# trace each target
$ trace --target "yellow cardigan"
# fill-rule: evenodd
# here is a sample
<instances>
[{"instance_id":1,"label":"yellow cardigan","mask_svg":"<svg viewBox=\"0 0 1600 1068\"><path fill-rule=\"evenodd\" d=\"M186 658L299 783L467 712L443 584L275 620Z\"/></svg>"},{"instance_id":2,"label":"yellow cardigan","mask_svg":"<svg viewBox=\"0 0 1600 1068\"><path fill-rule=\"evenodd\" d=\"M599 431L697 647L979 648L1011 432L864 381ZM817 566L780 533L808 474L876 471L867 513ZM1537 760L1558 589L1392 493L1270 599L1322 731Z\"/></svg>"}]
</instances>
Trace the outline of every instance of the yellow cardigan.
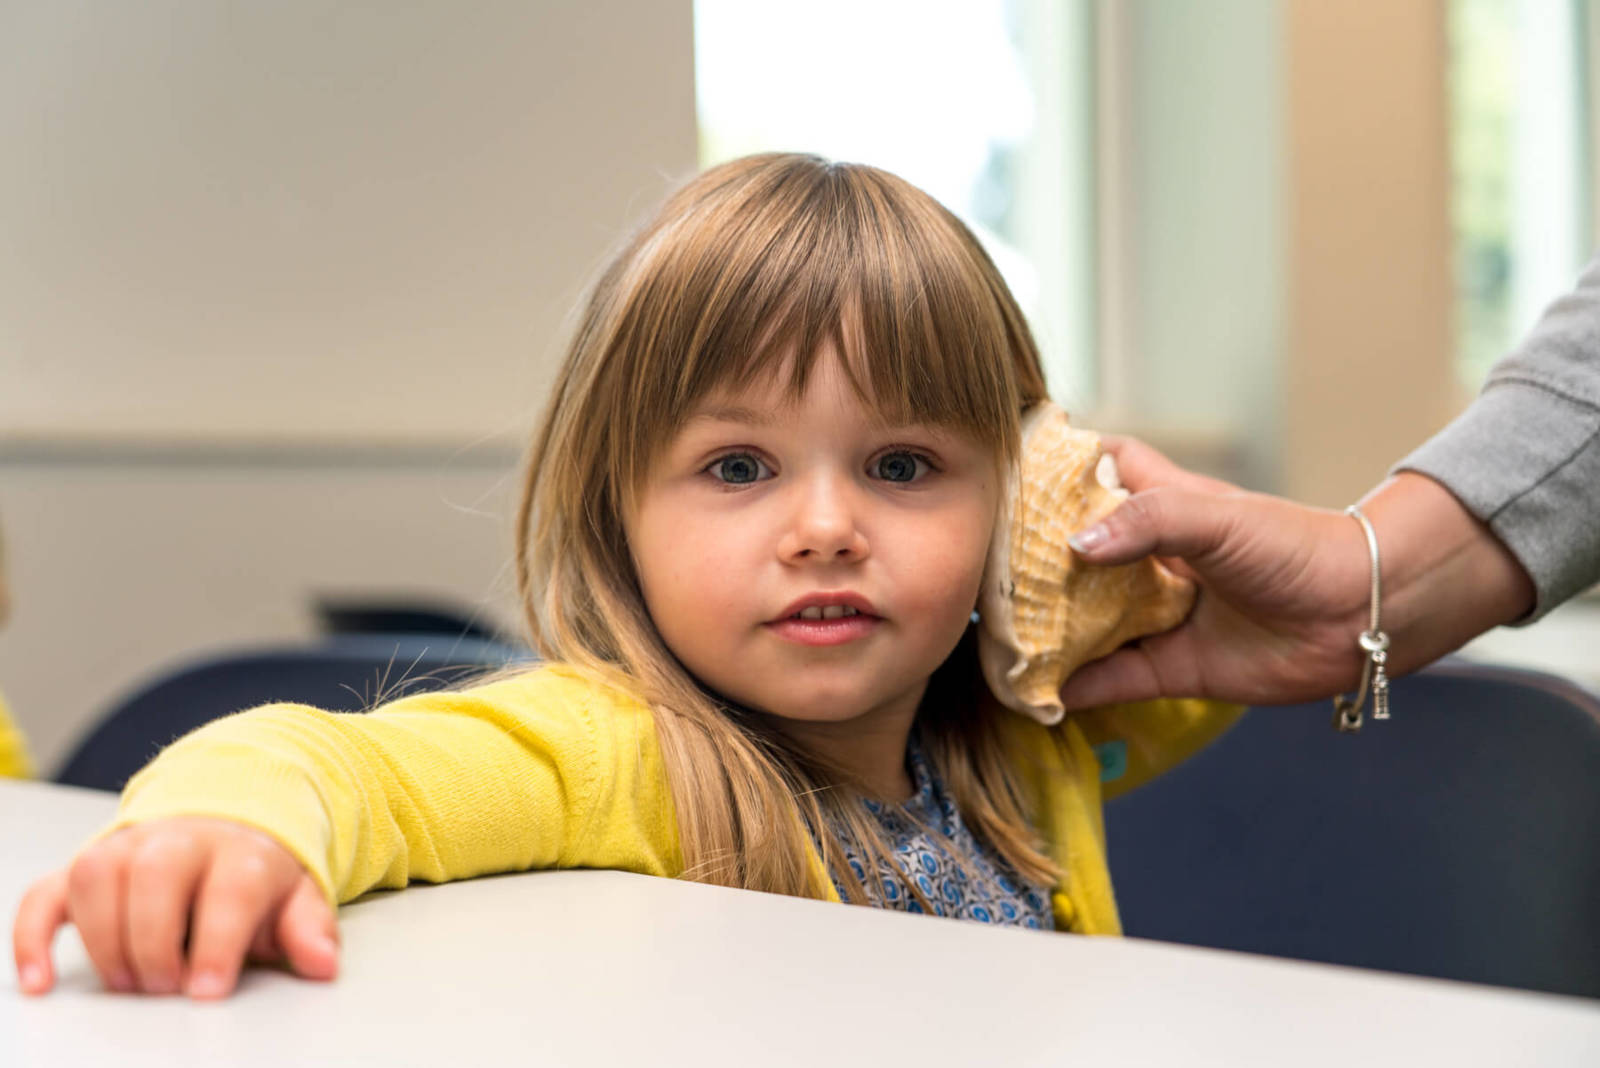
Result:
<instances>
[{"instance_id":1,"label":"yellow cardigan","mask_svg":"<svg viewBox=\"0 0 1600 1068\"><path fill-rule=\"evenodd\" d=\"M674 878L684 871L675 815L648 706L565 665L546 665L465 691L415 695L363 715L333 714L301 706L272 705L212 722L173 744L128 783L113 827L180 814L222 817L257 827L283 844L309 871L331 902L346 902L369 890L529 869L604 867ZM1017 716L1008 742L1049 853L1066 874L1052 894L1057 929L1109 934L1121 931L1105 860L1100 761L1080 724L1048 729ZM1127 774L1115 785L1131 785L1188 755L1233 722L1237 709L1203 702L1161 701L1100 712L1095 722L1115 724L1125 715L1148 745L1134 745Z\"/></svg>"}]
</instances>

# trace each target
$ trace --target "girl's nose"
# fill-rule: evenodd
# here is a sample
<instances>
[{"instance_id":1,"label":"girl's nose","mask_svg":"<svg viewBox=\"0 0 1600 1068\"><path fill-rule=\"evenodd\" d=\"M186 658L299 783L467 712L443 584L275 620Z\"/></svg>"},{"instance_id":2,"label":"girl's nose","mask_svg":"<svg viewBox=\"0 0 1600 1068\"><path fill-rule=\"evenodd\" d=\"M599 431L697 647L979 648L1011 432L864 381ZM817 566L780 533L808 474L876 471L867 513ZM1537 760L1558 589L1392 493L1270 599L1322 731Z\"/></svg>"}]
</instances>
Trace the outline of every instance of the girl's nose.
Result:
<instances>
[{"instance_id":1,"label":"girl's nose","mask_svg":"<svg viewBox=\"0 0 1600 1068\"><path fill-rule=\"evenodd\" d=\"M851 487L835 476L821 475L799 487L794 512L779 540L779 554L785 561L815 561L854 560L864 558L868 552L868 544L859 522L858 510L852 499Z\"/></svg>"}]
</instances>

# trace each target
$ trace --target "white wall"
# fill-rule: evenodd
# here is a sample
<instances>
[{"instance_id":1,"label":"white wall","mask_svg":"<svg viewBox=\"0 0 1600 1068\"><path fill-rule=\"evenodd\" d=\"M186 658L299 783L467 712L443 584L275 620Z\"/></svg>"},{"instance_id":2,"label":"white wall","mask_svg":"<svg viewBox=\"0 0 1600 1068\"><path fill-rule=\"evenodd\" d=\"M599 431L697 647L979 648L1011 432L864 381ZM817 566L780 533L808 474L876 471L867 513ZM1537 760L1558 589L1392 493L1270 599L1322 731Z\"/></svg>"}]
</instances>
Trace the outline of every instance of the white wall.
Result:
<instances>
[{"instance_id":1,"label":"white wall","mask_svg":"<svg viewBox=\"0 0 1600 1068\"><path fill-rule=\"evenodd\" d=\"M105 703L151 672L196 649L308 635L314 592L415 592L462 601L509 623L507 479L558 358L575 298L625 230L696 163L690 0L367 4L66 0L49 4L0 3L0 397L0 511L17 611L0 638L0 682L47 771Z\"/></svg>"}]
</instances>

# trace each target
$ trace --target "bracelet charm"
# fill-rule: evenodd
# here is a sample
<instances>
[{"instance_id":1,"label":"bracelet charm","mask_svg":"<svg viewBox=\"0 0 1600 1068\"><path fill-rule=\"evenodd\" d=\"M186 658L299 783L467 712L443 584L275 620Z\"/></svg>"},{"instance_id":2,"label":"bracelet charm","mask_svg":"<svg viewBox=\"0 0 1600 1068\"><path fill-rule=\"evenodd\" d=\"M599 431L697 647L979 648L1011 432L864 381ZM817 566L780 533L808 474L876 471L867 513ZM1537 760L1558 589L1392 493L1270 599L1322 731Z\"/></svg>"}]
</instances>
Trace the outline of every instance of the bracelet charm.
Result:
<instances>
[{"instance_id":1,"label":"bracelet charm","mask_svg":"<svg viewBox=\"0 0 1600 1068\"><path fill-rule=\"evenodd\" d=\"M1389 680L1385 672L1386 652L1374 653L1373 661L1375 674L1373 685L1373 696L1374 702L1373 719L1378 720L1386 720L1390 718L1388 701L1389 695Z\"/></svg>"}]
</instances>

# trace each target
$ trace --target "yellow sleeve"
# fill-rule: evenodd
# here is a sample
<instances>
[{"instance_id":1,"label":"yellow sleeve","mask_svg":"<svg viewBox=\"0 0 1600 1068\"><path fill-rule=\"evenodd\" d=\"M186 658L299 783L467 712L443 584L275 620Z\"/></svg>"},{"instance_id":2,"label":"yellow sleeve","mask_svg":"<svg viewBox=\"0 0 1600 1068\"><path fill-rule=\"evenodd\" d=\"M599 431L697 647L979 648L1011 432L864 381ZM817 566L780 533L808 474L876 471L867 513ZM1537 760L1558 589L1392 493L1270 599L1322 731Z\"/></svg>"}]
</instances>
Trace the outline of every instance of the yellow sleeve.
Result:
<instances>
[{"instance_id":1,"label":"yellow sleeve","mask_svg":"<svg viewBox=\"0 0 1600 1068\"><path fill-rule=\"evenodd\" d=\"M0 777L29 778L32 774L32 766L25 740L11 718L4 696L0 694Z\"/></svg>"},{"instance_id":2,"label":"yellow sleeve","mask_svg":"<svg viewBox=\"0 0 1600 1068\"><path fill-rule=\"evenodd\" d=\"M1182 761L1226 730L1244 710L1238 706L1198 700L1160 700L1109 706L1070 715L1058 725L1047 727L1022 716L1008 713L1006 745L1035 826L1051 858L1063 869L1063 879L1051 894L1057 928L1084 934L1119 935L1121 927L1107 863L1103 800L1142 783ZM1102 775L1106 760L1097 750L1110 744L1124 757L1114 777Z\"/></svg>"},{"instance_id":3,"label":"yellow sleeve","mask_svg":"<svg viewBox=\"0 0 1600 1068\"><path fill-rule=\"evenodd\" d=\"M404 887L411 879L438 882L497 872L562 867L602 867L676 876L682 868L674 817L648 707L561 666L547 666L465 691L415 695L364 714L333 714L302 706L273 705L218 720L177 741L129 782L113 827L181 814L221 817L254 826L282 843L311 873L331 901L346 902L371 889Z\"/></svg>"},{"instance_id":4,"label":"yellow sleeve","mask_svg":"<svg viewBox=\"0 0 1600 1068\"><path fill-rule=\"evenodd\" d=\"M1089 744L1097 748L1112 746L1118 765L1117 772L1103 783L1103 797L1108 800L1141 785L1181 763L1220 736L1243 715L1244 706L1195 699L1165 699L1105 706L1073 715Z\"/></svg>"}]
</instances>

